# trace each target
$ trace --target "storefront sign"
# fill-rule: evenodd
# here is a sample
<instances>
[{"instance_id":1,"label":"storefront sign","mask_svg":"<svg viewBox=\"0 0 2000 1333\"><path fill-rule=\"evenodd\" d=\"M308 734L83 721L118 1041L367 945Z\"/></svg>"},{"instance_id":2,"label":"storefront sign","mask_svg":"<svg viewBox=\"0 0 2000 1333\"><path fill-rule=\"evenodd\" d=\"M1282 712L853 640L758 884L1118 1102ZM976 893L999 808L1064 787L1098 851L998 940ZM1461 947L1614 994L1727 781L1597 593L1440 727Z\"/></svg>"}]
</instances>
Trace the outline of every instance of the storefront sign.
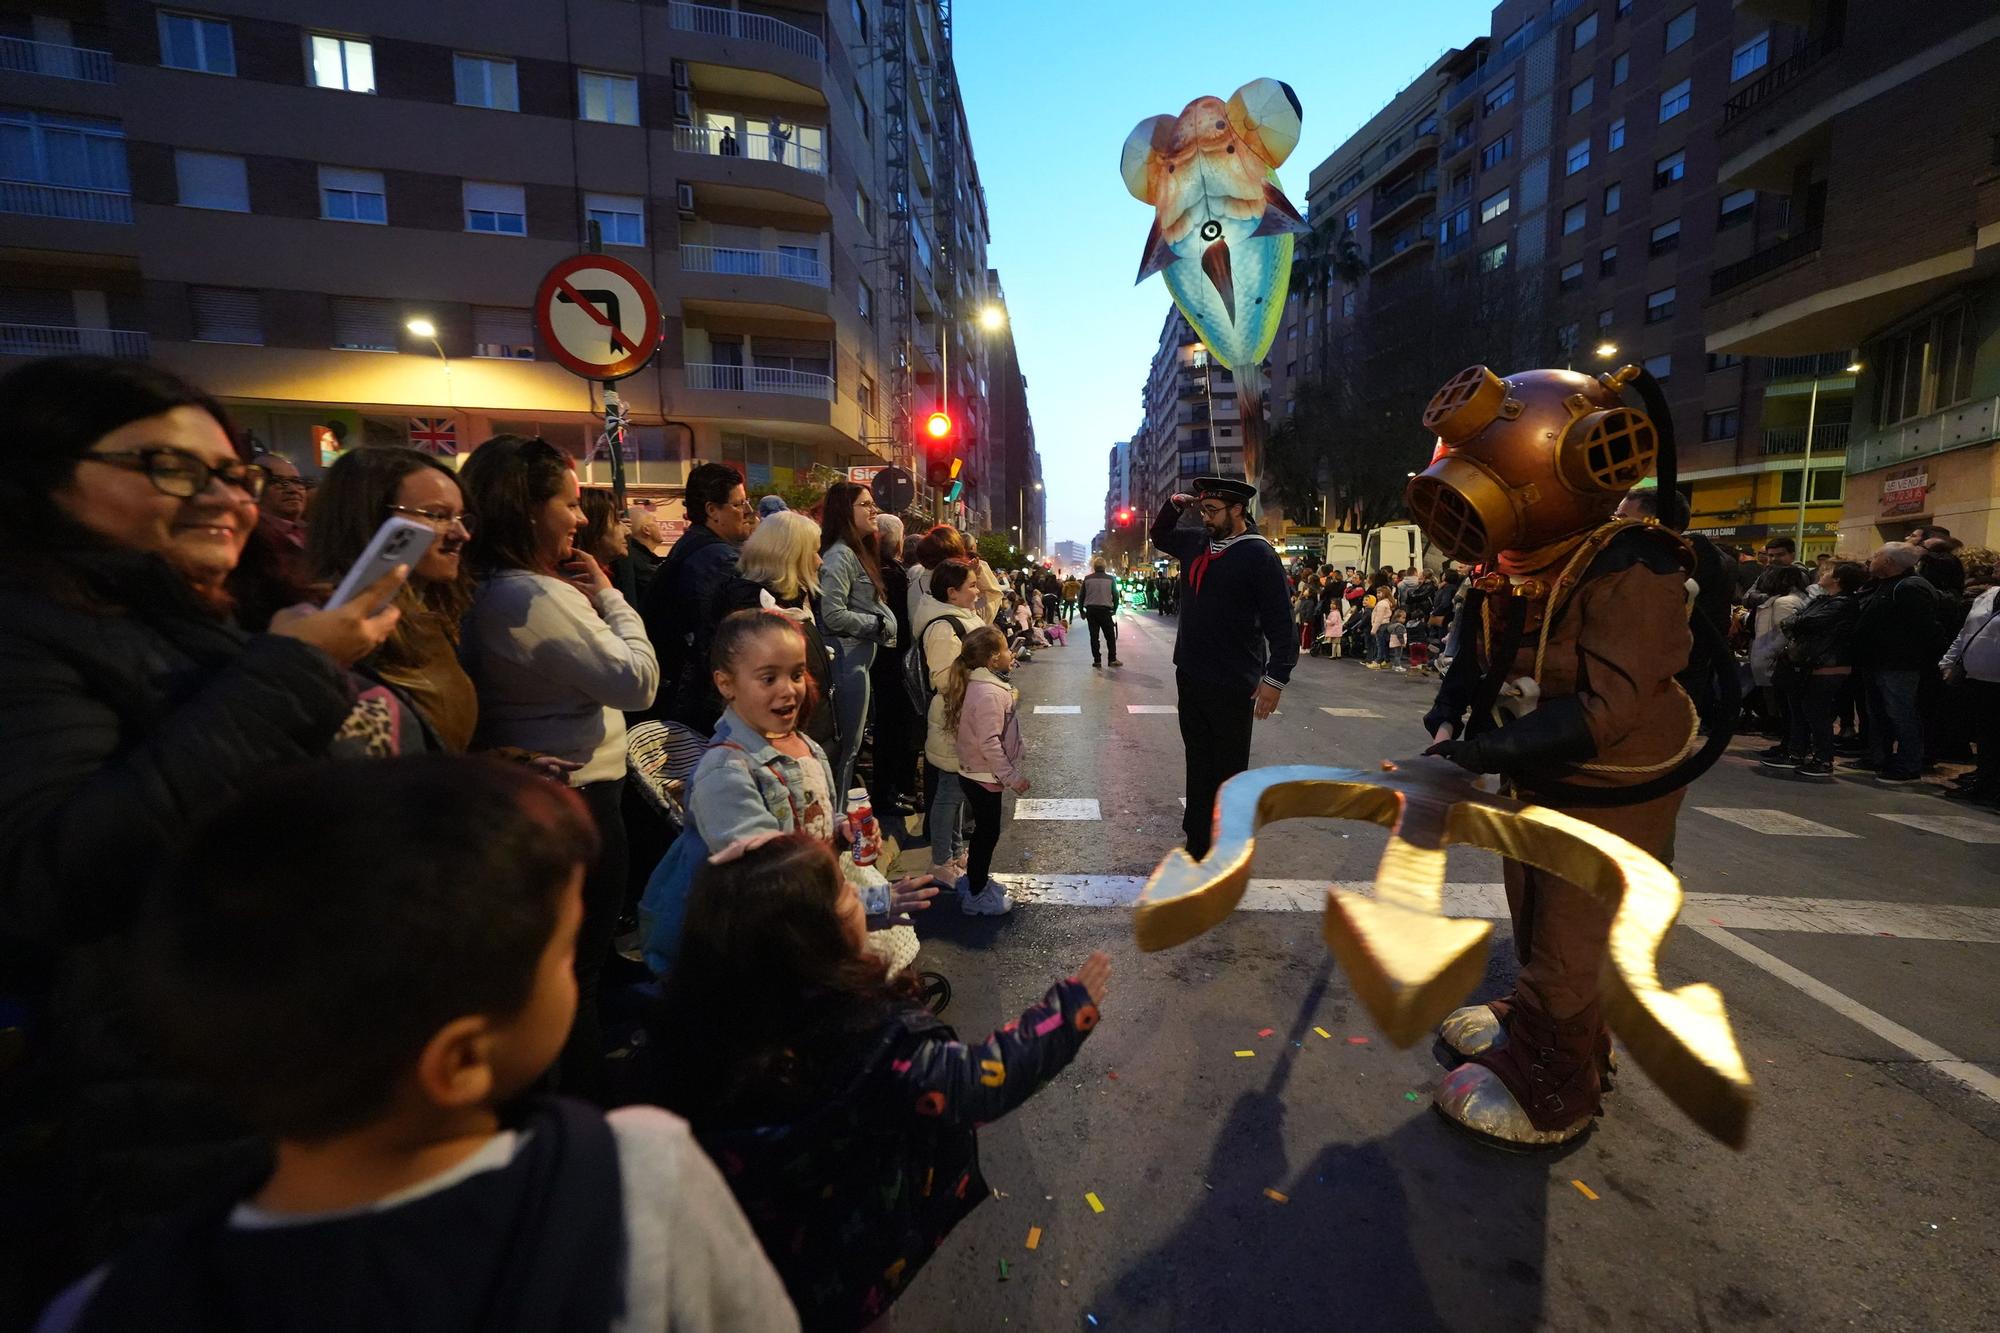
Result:
<instances>
[{"instance_id":1,"label":"storefront sign","mask_svg":"<svg viewBox=\"0 0 2000 1333\"><path fill-rule=\"evenodd\" d=\"M846 470L847 481L861 485L872 486L877 474L882 471L886 464L850 466Z\"/></svg>"},{"instance_id":2,"label":"storefront sign","mask_svg":"<svg viewBox=\"0 0 2000 1333\"><path fill-rule=\"evenodd\" d=\"M1928 475L1924 465L1918 464L1895 469L1882 479L1880 514L1884 517L1925 514L1928 504Z\"/></svg>"}]
</instances>

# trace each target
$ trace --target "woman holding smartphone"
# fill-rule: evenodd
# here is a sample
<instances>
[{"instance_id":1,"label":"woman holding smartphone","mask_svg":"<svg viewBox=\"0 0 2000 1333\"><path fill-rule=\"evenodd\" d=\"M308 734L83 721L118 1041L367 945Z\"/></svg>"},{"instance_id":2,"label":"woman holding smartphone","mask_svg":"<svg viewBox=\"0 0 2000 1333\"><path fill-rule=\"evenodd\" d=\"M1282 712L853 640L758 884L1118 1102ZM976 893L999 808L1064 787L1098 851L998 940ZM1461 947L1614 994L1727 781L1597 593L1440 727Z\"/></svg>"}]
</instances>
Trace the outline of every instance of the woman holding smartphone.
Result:
<instances>
[{"instance_id":1,"label":"woman holding smartphone","mask_svg":"<svg viewBox=\"0 0 2000 1333\"><path fill-rule=\"evenodd\" d=\"M563 1091L602 1099L604 1070L596 991L607 961L626 884L626 839L620 807L626 763L624 713L651 707L659 680L658 662L641 618L592 557L574 546L585 519L571 458L543 439L501 434L478 447L461 471L461 482L477 523L468 549L477 583L459 651L479 697L475 748L516 747L575 763L567 779L582 795L597 821L604 851L584 884L584 917L574 956L579 995L576 1017L558 1068Z\"/></svg>"}]
</instances>

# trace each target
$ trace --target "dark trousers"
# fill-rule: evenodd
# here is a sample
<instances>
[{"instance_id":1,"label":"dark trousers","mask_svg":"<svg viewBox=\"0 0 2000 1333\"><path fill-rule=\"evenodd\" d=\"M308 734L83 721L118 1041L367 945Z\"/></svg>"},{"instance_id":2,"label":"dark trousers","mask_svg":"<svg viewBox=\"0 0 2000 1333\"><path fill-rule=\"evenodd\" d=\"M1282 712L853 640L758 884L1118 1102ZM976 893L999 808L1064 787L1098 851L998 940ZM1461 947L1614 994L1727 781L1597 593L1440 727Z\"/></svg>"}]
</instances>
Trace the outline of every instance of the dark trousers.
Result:
<instances>
[{"instance_id":1,"label":"dark trousers","mask_svg":"<svg viewBox=\"0 0 2000 1333\"><path fill-rule=\"evenodd\" d=\"M1210 849L1217 789L1230 777L1248 769L1253 721L1254 687L1219 686L1193 681L1177 671L1178 718L1185 751L1187 805L1183 822L1188 853L1199 860Z\"/></svg>"},{"instance_id":2,"label":"dark trousers","mask_svg":"<svg viewBox=\"0 0 2000 1333\"><path fill-rule=\"evenodd\" d=\"M893 653L879 654L872 684L873 726L872 759L868 789L878 819L901 829L903 818L894 811L895 803L914 794L916 782L916 759L923 742L923 720L915 713L901 679L900 657Z\"/></svg>"},{"instance_id":3,"label":"dark trousers","mask_svg":"<svg viewBox=\"0 0 2000 1333\"><path fill-rule=\"evenodd\" d=\"M616 924L624 897L628 852L621 802L624 777L585 785L576 789L593 816L603 847L583 886L583 916L577 940L573 968L579 992L574 1020L558 1064L558 1085L564 1094L602 1102L606 1096L605 1044L599 1002L600 981L613 952Z\"/></svg>"},{"instance_id":4,"label":"dark trousers","mask_svg":"<svg viewBox=\"0 0 2000 1333\"><path fill-rule=\"evenodd\" d=\"M1919 673L1915 670L1875 670L1869 674L1867 697L1867 741L1870 759L1880 774L1893 777L1917 777L1924 771L1923 728L1917 705Z\"/></svg>"},{"instance_id":5,"label":"dark trousers","mask_svg":"<svg viewBox=\"0 0 2000 1333\"><path fill-rule=\"evenodd\" d=\"M1088 624L1090 644L1094 663L1102 661L1099 642L1100 632L1108 645L1108 654L1111 659L1117 659L1117 629L1112 608L1086 607L1084 613Z\"/></svg>"},{"instance_id":6,"label":"dark trousers","mask_svg":"<svg viewBox=\"0 0 2000 1333\"><path fill-rule=\"evenodd\" d=\"M976 894L984 890L988 882L993 854L999 840L1002 814L1002 792L988 790L984 785L958 775L955 780L959 782L965 798L965 810L972 824L968 837L967 879L969 892Z\"/></svg>"},{"instance_id":7,"label":"dark trousers","mask_svg":"<svg viewBox=\"0 0 2000 1333\"><path fill-rule=\"evenodd\" d=\"M1977 750L1973 781L1981 790L2000 794L2000 683L1966 678L1961 686L1970 705L1974 744Z\"/></svg>"},{"instance_id":8,"label":"dark trousers","mask_svg":"<svg viewBox=\"0 0 2000 1333\"><path fill-rule=\"evenodd\" d=\"M1848 679L1847 674L1826 674L1794 673L1787 678L1783 691L1788 711L1788 751L1794 758L1810 758L1822 764L1831 764L1834 758L1834 723L1836 703Z\"/></svg>"}]
</instances>

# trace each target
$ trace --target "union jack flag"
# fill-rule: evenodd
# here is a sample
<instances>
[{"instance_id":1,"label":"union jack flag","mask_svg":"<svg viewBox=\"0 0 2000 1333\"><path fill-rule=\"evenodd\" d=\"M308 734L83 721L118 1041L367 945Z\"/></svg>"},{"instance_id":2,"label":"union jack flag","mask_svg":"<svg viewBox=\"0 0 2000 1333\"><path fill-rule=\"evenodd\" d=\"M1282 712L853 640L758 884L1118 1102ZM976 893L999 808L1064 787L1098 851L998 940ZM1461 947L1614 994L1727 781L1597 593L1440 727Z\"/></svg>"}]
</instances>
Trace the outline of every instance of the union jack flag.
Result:
<instances>
[{"instance_id":1,"label":"union jack flag","mask_svg":"<svg viewBox=\"0 0 2000 1333\"><path fill-rule=\"evenodd\" d=\"M419 418L410 418L408 436L412 446L429 453L446 456L455 455L459 452L455 421L449 418Z\"/></svg>"}]
</instances>

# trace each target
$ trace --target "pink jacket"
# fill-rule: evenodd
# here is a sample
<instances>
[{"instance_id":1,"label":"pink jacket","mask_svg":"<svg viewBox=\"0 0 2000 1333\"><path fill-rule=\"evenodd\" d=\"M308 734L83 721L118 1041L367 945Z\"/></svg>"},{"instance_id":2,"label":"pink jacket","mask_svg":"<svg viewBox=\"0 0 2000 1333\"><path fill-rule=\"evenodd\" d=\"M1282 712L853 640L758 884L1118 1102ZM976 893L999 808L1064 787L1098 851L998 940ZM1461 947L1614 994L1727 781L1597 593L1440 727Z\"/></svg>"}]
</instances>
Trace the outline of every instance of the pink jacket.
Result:
<instances>
[{"instance_id":1,"label":"pink jacket","mask_svg":"<svg viewBox=\"0 0 2000 1333\"><path fill-rule=\"evenodd\" d=\"M1012 789L1023 779L1022 766L1024 749L1017 718L1018 692L983 667L970 673L959 717L956 740L956 750L962 776L971 781L993 783Z\"/></svg>"}]
</instances>

